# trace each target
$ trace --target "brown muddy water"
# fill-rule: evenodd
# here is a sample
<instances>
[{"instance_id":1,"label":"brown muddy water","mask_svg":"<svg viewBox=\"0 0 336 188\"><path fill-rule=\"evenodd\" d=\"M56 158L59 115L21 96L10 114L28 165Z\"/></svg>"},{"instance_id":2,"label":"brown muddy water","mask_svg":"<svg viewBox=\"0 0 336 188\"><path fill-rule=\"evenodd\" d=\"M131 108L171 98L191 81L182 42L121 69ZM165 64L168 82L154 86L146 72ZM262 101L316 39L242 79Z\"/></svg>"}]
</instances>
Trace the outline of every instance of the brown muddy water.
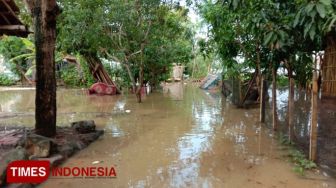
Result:
<instances>
[{"instance_id":1,"label":"brown muddy water","mask_svg":"<svg viewBox=\"0 0 336 188\"><path fill-rule=\"evenodd\" d=\"M323 98L318 100L318 129L317 152L317 164L330 175L336 178L336 128L335 124L336 118L335 112L336 108L336 100L331 98ZM308 157L309 153L310 136L311 118L311 93L307 93L303 91L296 90L294 98L294 116L293 114L294 122L294 132L293 139L296 147L303 151ZM288 127L288 95L289 91L288 88L282 88L277 91L278 100L277 102L277 106L279 117L279 131L284 137L288 137L289 128ZM272 121L271 104L269 104L266 117L267 125L270 129L272 126Z\"/></svg>"},{"instance_id":2,"label":"brown muddy water","mask_svg":"<svg viewBox=\"0 0 336 188\"><path fill-rule=\"evenodd\" d=\"M328 187L336 187L336 179L324 176L317 170L307 173L304 178L292 171L293 166L286 157L286 152L272 136L272 132L258 123L258 109L237 109L224 99L220 93L209 93L194 87L181 84L174 84L166 87L163 92L154 93L146 97L142 104L137 104L133 95L115 96L87 96L83 90L71 90L59 89L58 94L58 125L69 125L69 122L80 120L92 119L96 121L98 127L106 131L103 137L65 162L63 167L83 167L92 166L94 161L100 161L99 166L108 167L113 166L117 174L117 178L107 179L55 179L51 178L40 187L82 187L179 187L218 187L222 188L251 187L303 187L307 188ZM10 91L0 91L0 126L17 125L34 126L34 90L12 90Z\"/></svg>"}]
</instances>

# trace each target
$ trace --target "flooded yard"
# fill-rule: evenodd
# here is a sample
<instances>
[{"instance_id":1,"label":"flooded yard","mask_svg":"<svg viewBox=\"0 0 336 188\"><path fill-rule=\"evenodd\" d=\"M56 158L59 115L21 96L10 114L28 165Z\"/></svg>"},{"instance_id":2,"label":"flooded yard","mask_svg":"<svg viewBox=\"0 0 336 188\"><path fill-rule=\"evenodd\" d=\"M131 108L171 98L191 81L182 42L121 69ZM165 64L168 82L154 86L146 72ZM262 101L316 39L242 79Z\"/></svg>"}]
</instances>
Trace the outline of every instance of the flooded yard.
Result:
<instances>
[{"instance_id":1,"label":"flooded yard","mask_svg":"<svg viewBox=\"0 0 336 188\"><path fill-rule=\"evenodd\" d=\"M336 100L334 99L323 98L318 101L318 123L317 154L317 164L321 167L330 175L336 178L336 131L335 122L336 118L335 114L336 104ZM293 139L296 146L306 154L306 156L309 156L310 129L311 125L311 93L307 93L303 91L296 90L294 100L294 132ZM288 137L289 132L288 125L288 88L283 88L278 90L278 99L277 103L280 134L284 137ZM266 126L272 129L272 121L271 104L267 107Z\"/></svg>"},{"instance_id":2,"label":"flooded yard","mask_svg":"<svg viewBox=\"0 0 336 188\"><path fill-rule=\"evenodd\" d=\"M304 178L292 171L293 165L287 161L286 152L274 137L269 129L259 124L259 109L237 109L219 93L209 93L192 86L180 84L173 84L166 87L163 92L157 92L145 97L143 104L137 104L134 95L114 96L88 96L84 90L76 90L58 89L58 116L57 121L59 126L69 126L71 122L81 120L93 119L99 128L105 130L105 135L85 149L66 161L62 166L73 167L79 167L92 166L93 161L98 161L100 166L114 166L118 177L110 179L77 179L69 178L61 179L51 178L40 187L146 187L271 187L317 187L336 187L335 179L321 175L317 170L307 173ZM0 126L15 125L34 126L34 116L35 94L34 90L2 90L0 92Z\"/></svg>"}]
</instances>

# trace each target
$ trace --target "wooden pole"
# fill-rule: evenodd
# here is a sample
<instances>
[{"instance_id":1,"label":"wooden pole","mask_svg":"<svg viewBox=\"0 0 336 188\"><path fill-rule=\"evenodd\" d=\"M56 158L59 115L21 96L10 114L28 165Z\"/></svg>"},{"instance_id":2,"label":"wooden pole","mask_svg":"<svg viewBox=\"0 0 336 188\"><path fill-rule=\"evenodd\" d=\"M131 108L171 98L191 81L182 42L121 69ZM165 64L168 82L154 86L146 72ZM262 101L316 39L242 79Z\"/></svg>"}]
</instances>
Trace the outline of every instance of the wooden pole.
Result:
<instances>
[{"instance_id":1,"label":"wooden pole","mask_svg":"<svg viewBox=\"0 0 336 188\"><path fill-rule=\"evenodd\" d=\"M313 161L316 161L317 157L317 114L318 106L317 108L318 92L318 86L317 73L318 72L314 71L313 76L313 87L311 103L312 114L311 121L310 140L310 146L309 159Z\"/></svg>"},{"instance_id":2,"label":"wooden pole","mask_svg":"<svg viewBox=\"0 0 336 188\"><path fill-rule=\"evenodd\" d=\"M261 84L260 101L260 122L263 123L265 122L265 115L266 99L265 101L267 89L266 86L266 80L265 82L263 75L261 78Z\"/></svg>"},{"instance_id":3,"label":"wooden pole","mask_svg":"<svg viewBox=\"0 0 336 188\"><path fill-rule=\"evenodd\" d=\"M289 69L289 88L288 111L288 122L289 140L291 142L293 142L294 136L294 123L293 119L294 115L294 86L295 88L294 78L292 76L292 71L293 70Z\"/></svg>"},{"instance_id":4,"label":"wooden pole","mask_svg":"<svg viewBox=\"0 0 336 188\"><path fill-rule=\"evenodd\" d=\"M276 76L277 72L275 67L273 67L272 72L272 87L273 85L272 90L272 108L273 116L272 120L273 124L273 130L277 130L278 129L277 114L277 106L276 87L277 87L276 80Z\"/></svg>"},{"instance_id":5,"label":"wooden pole","mask_svg":"<svg viewBox=\"0 0 336 188\"><path fill-rule=\"evenodd\" d=\"M47 1L43 0L35 0L35 6L33 12L35 28L36 63L37 78L36 87L36 96L35 103L36 107L35 114L35 118L36 122L35 127L37 133L41 135L49 137L53 137L56 133L56 87L55 64L55 53L56 31L56 18L59 11L58 7L55 0L51 0Z\"/></svg>"},{"instance_id":6,"label":"wooden pole","mask_svg":"<svg viewBox=\"0 0 336 188\"><path fill-rule=\"evenodd\" d=\"M11 30L18 31L22 31L26 32L27 30L25 26L23 25L1 25L0 28L0 30L6 30L10 31Z\"/></svg>"},{"instance_id":7,"label":"wooden pole","mask_svg":"<svg viewBox=\"0 0 336 188\"><path fill-rule=\"evenodd\" d=\"M251 90L254 83L255 78L256 79L258 72L255 72L252 79L250 81L248 85L248 88L245 94L243 99L242 100L240 104L240 106L243 106L250 92L250 90Z\"/></svg>"}]
</instances>

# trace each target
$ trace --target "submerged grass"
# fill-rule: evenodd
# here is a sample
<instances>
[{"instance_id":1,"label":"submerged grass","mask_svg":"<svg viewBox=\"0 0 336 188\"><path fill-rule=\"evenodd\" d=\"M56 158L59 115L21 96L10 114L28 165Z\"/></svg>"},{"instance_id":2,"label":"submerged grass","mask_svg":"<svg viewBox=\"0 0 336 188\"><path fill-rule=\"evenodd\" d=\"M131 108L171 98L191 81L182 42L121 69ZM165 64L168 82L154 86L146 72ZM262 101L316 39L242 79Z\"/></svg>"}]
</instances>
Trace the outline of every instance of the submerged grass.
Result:
<instances>
[{"instance_id":1,"label":"submerged grass","mask_svg":"<svg viewBox=\"0 0 336 188\"><path fill-rule=\"evenodd\" d=\"M307 158L305 154L301 150L297 149L297 147L295 143L290 141L287 136L282 133L279 133L278 136L278 140L282 146L283 145L286 146L287 152L288 150L288 154L287 156L292 163L294 164L293 171L297 173L302 176L305 176L305 172L308 170L311 170L317 168L317 164L312 161L308 159Z\"/></svg>"}]
</instances>

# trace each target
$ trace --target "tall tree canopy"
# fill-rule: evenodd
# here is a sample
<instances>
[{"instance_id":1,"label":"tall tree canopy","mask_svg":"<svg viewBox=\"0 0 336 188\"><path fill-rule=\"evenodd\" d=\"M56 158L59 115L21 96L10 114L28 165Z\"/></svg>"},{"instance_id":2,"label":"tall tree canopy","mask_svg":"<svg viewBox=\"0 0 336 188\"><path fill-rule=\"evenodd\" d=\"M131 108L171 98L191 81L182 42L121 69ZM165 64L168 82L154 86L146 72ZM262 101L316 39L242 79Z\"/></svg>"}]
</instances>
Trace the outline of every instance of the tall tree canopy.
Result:
<instances>
[{"instance_id":1,"label":"tall tree canopy","mask_svg":"<svg viewBox=\"0 0 336 188\"><path fill-rule=\"evenodd\" d=\"M336 5L336 1L332 0L304 1L300 0L294 1L261 0L242 1L244 0L226 0L210 1L203 1L200 6L200 12L210 26L211 38L216 45L216 49L223 61L225 66L234 70L239 66L243 65L248 67L268 69L272 63L277 68L281 62L289 62L299 81L308 80L305 74L310 72L311 66L307 66L303 72L301 68L310 63L307 60L311 59L313 52L317 52L324 49L325 45L324 39L327 33L335 33L335 25L336 19L335 15ZM245 63L241 64L237 63L237 56L241 56Z\"/></svg>"},{"instance_id":2,"label":"tall tree canopy","mask_svg":"<svg viewBox=\"0 0 336 188\"><path fill-rule=\"evenodd\" d=\"M159 0L145 0L141 1L137 0L130 1L104 0L97 1L89 0L72 1L68 0L61 0L60 2L63 12L59 20L58 29L59 33L58 38L59 49L72 53L78 53L85 57L88 61L93 60L99 62L99 58L104 58L121 63L128 74L128 78L133 88L138 96L144 80L151 81L154 85L160 80L166 78L170 68L173 63L186 63L192 58L191 54L193 33L189 27L189 21L187 15L187 10L179 6L170 3L166 3ZM139 87L135 86L138 79ZM142 98L138 98L140 103Z\"/></svg>"}]
</instances>

